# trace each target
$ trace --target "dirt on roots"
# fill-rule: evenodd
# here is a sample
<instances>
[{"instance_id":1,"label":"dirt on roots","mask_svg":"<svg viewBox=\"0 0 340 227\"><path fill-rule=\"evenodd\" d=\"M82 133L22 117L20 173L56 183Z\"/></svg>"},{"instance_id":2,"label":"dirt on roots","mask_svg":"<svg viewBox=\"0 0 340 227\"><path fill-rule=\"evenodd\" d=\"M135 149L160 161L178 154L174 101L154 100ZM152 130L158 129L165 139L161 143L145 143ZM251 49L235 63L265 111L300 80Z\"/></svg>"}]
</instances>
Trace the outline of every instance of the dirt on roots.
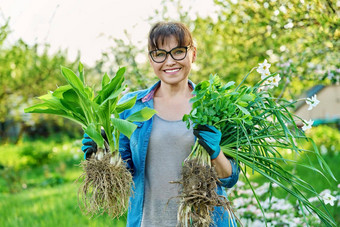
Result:
<instances>
[{"instance_id":1,"label":"dirt on roots","mask_svg":"<svg viewBox=\"0 0 340 227\"><path fill-rule=\"evenodd\" d=\"M230 202L223 196L218 195L216 191L217 185L219 181L215 168L208 165L204 165L195 160L189 160L185 162L182 168L182 179L173 183L179 183L182 187L181 194L179 195L180 203L178 214L178 220L179 226L193 226L208 227L212 222L211 216L215 206L221 206L230 212Z\"/></svg>"},{"instance_id":2,"label":"dirt on roots","mask_svg":"<svg viewBox=\"0 0 340 227\"><path fill-rule=\"evenodd\" d=\"M123 215L127 210L131 187L133 183L131 174L127 169L124 163L119 156L119 160L112 164L111 165L110 160L112 156L111 153L106 153L100 161L94 157L91 157L90 159L82 161L81 166L83 168L83 172L77 181L82 181L78 193L78 203L80 208L85 215L91 215L91 217L98 214L99 215L106 213L112 218L117 218Z\"/></svg>"}]
</instances>

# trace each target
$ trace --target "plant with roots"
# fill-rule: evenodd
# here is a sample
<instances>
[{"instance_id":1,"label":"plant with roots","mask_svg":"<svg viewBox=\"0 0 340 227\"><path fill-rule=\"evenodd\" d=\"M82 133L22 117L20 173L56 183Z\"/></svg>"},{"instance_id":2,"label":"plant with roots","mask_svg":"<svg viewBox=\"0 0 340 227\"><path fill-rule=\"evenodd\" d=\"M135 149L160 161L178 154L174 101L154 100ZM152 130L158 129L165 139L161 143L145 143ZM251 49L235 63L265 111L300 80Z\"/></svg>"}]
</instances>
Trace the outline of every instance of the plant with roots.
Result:
<instances>
[{"instance_id":1,"label":"plant with roots","mask_svg":"<svg viewBox=\"0 0 340 227\"><path fill-rule=\"evenodd\" d=\"M278 83L279 75L269 73L253 86L247 86L243 84L245 80L253 70L252 69L237 87L233 81L223 84L217 75L211 75L209 80L203 81L196 86L193 92L195 96L191 99L192 107L190 114L184 116L183 120L187 122L187 126L210 125L215 127L221 131L222 135L220 146L225 155L233 158L238 164L246 180L252 190L264 217L266 217L255 191L252 187L246 173L247 169L255 171L265 177L269 182L274 183L296 198L302 211L306 210L317 215L322 222L329 226L336 226L335 221L328 211L322 199L310 184L287 170L284 164L295 161L284 158L284 150L291 150L297 153L306 152L314 155L318 158L322 171L310 165L305 165L310 171L321 174L327 178L324 174L328 174L336 180L328 166L321 156L312 139L307 137L303 131L298 128L295 122L299 119L305 121L290 112L296 101L291 102L281 98L275 98L268 89L273 87L273 83ZM216 195L214 191L218 179L214 171L210 170L211 162L208 154L197 140L188 158L184 161L182 174L182 178L178 182L183 185L180 197L180 204L178 212L178 221L183 226L209 226L212 220L210 216L215 206L223 206L233 217L233 212L226 199ZM319 200L320 204L316 205L308 201L304 194L308 191L313 193ZM313 145L313 150L306 150L299 148L298 141L305 140Z\"/></svg>"},{"instance_id":2,"label":"plant with roots","mask_svg":"<svg viewBox=\"0 0 340 227\"><path fill-rule=\"evenodd\" d=\"M83 173L78 180L81 180L81 185L78 192L78 200L81 210L86 214L92 215L106 213L113 218L119 217L125 213L132 184L132 176L122 159L119 152L119 136L121 132L129 138L138 126L132 122L144 121L149 119L155 114L155 110L149 108L145 108L133 114L124 120L119 118L119 113L134 106L136 101L136 96L121 103L119 101L121 94L125 88L123 85L125 68L120 68L111 80L107 74L103 75L101 89L95 93L93 89L86 84L84 74L83 65L79 62L78 72L78 76L71 70L65 67L61 67L61 72L68 84L59 87L54 91L49 92L45 95L38 97L42 102L25 109L25 113L37 113L52 114L67 118L81 125L83 129L94 141L97 145L97 150L96 154L81 163L83 169ZM102 130L107 135L107 141L102 137Z\"/></svg>"}]
</instances>

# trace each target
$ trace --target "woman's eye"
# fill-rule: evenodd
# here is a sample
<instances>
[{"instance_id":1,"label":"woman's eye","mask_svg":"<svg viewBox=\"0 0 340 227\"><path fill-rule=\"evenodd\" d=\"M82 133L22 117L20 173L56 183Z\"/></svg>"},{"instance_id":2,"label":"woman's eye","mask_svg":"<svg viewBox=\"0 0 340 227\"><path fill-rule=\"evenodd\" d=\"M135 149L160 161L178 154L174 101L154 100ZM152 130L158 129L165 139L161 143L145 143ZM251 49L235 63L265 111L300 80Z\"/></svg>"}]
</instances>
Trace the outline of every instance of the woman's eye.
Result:
<instances>
[{"instance_id":1,"label":"woman's eye","mask_svg":"<svg viewBox=\"0 0 340 227\"><path fill-rule=\"evenodd\" d=\"M162 57L166 54L163 52L157 52L156 55L156 57Z\"/></svg>"}]
</instances>

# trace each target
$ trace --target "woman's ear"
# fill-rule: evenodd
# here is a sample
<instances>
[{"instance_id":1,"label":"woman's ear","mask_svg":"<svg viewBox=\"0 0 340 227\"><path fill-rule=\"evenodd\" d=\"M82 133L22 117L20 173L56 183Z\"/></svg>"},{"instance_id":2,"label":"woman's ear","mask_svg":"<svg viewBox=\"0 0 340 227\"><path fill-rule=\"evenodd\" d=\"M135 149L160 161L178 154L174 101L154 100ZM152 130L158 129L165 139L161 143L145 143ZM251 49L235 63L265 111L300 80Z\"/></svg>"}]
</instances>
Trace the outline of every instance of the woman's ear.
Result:
<instances>
[{"instance_id":1,"label":"woman's ear","mask_svg":"<svg viewBox=\"0 0 340 227\"><path fill-rule=\"evenodd\" d=\"M196 47L192 47L193 52L192 59L192 63L194 63L196 59L197 55L197 51Z\"/></svg>"}]
</instances>

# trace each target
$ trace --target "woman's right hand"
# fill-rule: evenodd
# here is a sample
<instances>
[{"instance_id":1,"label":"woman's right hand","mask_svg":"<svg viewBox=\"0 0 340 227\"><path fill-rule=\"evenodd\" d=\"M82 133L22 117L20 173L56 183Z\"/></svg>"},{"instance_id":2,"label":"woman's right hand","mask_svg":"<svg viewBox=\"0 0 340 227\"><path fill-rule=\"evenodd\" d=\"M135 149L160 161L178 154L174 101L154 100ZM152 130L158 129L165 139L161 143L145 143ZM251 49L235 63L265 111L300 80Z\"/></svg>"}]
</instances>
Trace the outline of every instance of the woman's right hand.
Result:
<instances>
[{"instance_id":1,"label":"woman's right hand","mask_svg":"<svg viewBox=\"0 0 340 227\"><path fill-rule=\"evenodd\" d=\"M87 159L91 157L93 153L94 154L95 154L97 150L97 144L85 133L82 141L83 147L82 145L81 149L84 153L84 159Z\"/></svg>"}]
</instances>

